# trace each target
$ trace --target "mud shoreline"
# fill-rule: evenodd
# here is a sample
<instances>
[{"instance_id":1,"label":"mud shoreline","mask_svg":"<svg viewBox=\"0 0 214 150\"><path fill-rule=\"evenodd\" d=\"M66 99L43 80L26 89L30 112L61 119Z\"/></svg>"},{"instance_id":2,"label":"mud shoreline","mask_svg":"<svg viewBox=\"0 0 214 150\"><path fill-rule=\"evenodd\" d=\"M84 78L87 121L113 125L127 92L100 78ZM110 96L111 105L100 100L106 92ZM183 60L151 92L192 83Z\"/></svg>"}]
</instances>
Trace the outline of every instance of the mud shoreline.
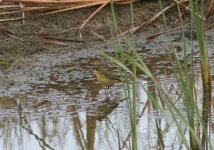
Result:
<instances>
[{"instance_id":1,"label":"mud shoreline","mask_svg":"<svg viewBox=\"0 0 214 150\"><path fill-rule=\"evenodd\" d=\"M80 41L79 28L83 21L98 8L95 7L60 13L44 16L37 18L26 20L24 26L21 21L11 22L7 22L1 23L1 28L5 29L6 31L1 31L0 39L1 43L1 48L0 59L7 60L11 63L18 57L30 57L35 54L48 53L54 53L70 51L78 51L82 49L88 49L94 47L94 45L99 45L105 43L102 39L103 38L107 40L111 39L111 30L114 26L111 18L111 13L110 6L107 6L101 11L90 21L86 25L81 32L83 37L83 41ZM134 4L134 25L137 26L148 20L160 11L159 5L155 0L150 2L139 2ZM116 5L115 9L118 28L119 33L127 30L131 28L130 5ZM146 26L133 35L132 37L136 37L140 38L143 36L159 32L162 31L159 29L165 25L161 16L156 21L148 26ZM166 14L168 19L169 27L173 28L178 25L178 18L176 8L173 8L166 12ZM165 6L169 5L169 2L165 2ZM187 15L185 20L189 21ZM29 16L33 14L25 14ZM116 36L115 32L113 36L117 37ZM7 31L12 33L5 33Z\"/></svg>"},{"instance_id":2,"label":"mud shoreline","mask_svg":"<svg viewBox=\"0 0 214 150\"><path fill-rule=\"evenodd\" d=\"M97 9L97 7L88 8L79 10L63 12L29 20L23 25L22 22L7 22L1 23L1 27L11 32L0 34L1 47L0 60L1 89L0 91L1 95L11 95L11 93L15 93L31 89L28 84L35 83L41 83L48 84L49 80L45 80L51 75L51 68L54 68L58 65L70 65L70 70L75 70L71 74L81 80L78 75L86 73L85 77L94 79L93 74L89 70L101 66L106 63L96 50L101 50L110 53L114 51L111 47L110 41L112 41L111 29L114 27L113 22L109 22L111 15L110 6L107 6L100 12L89 22L86 25L82 31L83 41L80 40L79 32L78 28L85 19ZM137 50L147 57L148 56L152 56L158 60L158 56L165 55L166 51L163 50L169 45L168 40L163 34L152 39L146 39L150 36L165 30L163 18L161 16L150 24L145 26L133 35L129 36L129 40L134 44ZM160 11L159 3L155 1L138 2L134 4L134 25L137 26L148 20ZM130 5L117 5L115 8L117 20L118 30L120 33L131 28ZM173 28L179 27L179 19L176 7L174 7L166 12L168 27ZM172 36L175 38L173 42L178 45L180 44L180 40L176 41L182 34L177 30L172 32ZM183 16L185 24L189 24L189 15ZM213 23L210 21L214 18L213 14L208 21L208 25ZM168 6L170 2L165 0L164 6ZM91 58L93 63L89 64ZM65 76L62 78L66 79L69 78ZM7 90L6 94L3 93ZM108 41L103 41L104 39Z\"/></svg>"}]
</instances>

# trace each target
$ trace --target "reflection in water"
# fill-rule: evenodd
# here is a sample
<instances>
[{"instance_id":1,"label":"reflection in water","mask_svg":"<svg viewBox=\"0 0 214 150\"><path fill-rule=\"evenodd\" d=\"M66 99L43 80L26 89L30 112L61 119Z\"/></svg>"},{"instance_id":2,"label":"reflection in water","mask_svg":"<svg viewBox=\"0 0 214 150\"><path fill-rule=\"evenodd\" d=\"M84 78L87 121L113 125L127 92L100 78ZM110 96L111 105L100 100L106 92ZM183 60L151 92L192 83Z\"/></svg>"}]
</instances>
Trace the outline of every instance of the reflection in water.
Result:
<instances>
[{"instance_id":1,"label":"reflection in water","mask_svg":"<svg viewBox=\"0 0 214 150\"><path fill-rule=\"evenodd\" d=\"M94 58L82 59L69 64L52 66L50 74L45 78L41 80L32 82L30 85L32 89L28 91L24 97L17 96L5 97L0 97L0 141L0 149L10 150L36 150L43 149L66 150L74 149L75 150L80 150L84 149L91 150L130 149L131 145L131 134L129 120L129 113L123 91L122 83L115 83L106 95L104 87L98 83L92 71L100 66L111 71L115 70L115 66L107 63L101 59ZM171 119L165 100L158 98L158 103L163 106L167 115L169 115L168 120L164 119L161 113L154 106L153 101L149 99L144 90L148 90L154 97L160 97L155 84L139 71L138 74L141 80L136 84L137 90L136 98L137 100L137 117L138 147L144 149L183 149L184 145L183 140L179 138L177 129L174 123ZM186 112L180 97L177 85L173 76L168 56L163 56L153 55L153 57L144 59L160 83L170 94L171 97L176 100L176 104L181 111ZM201 79L197 78L195 88L200 92L195 94L198 101L199 108L202 106L201 101ZM214 131L212 117L210 121L211 128L209 128L209 122L206 122L209 137ZM198 135L202 135L201 129L202 125L197 124ZM188 135L187 127L178 122L182 125L184 132ZM141 87L144 85L145 89ZM80 68L75 67L80 66Z\"/></svg>"},{"instance_id":2,"label":"reflection in water","mask_svg":"<svg viewBox=\"0 0 214 150\"><path fill-rule=\"evenodd\" d=\"M211 112L211 89L207 90L209 91L203 90L203 105L202 118L203 122L202 129L203 127L202 132L202 143L201 143L204 149L209 149L210 146L208 145L209 143L210 131L208 127L209 125L209 120Z\"/></svg>"},{"instance_id":3,"label":"reflection in water","mask_svg":"<svg viewBox=\"0 0 214 150\"><path fill-rule=\"evenodd\" d=\"M28 127L23 126L23 130L24 128L28 133L28 134L33 136L36 140L40 146L42 150L43 149L47 149L46 148L53 150L55 149L52 147L48 144L47 144L45 140L46 138L45 134L43 132L43 137L40 137L36 134L35 134L31 128L26 128Z\"/></svg>"},{"instance_id":4,"label":"reflection in water","mask_svg":"<svg viewBox=\"0 0 214 150\"><path fill-rule=\"evenodd\" d=\"M102 121L102 120L107 118L107 116L120 104L118 103L114 104L110 104L110 106L108 103L105 105L98 106L98 114L96 118L98 121ZM109 100L108 98L107 100Z\"/></svg>"},{"instance_id":5,"label":"reflection in water","mask_svg":"<svg viewBox=\"0 0 214 150\"><path fill-rule=\"evenodd\" d=\"M86 118L86 123L87 127L86 130L87 134L86 138L87 136L86 149L89 150L94 150L95 139L96 127L96 117L94 116L87 115Z\"/></svg>"},{"instance_id":6,"label":"reflection in water","mask_svg":"<svg viewBox=\"0 0 214 150\"><path fill-rule=\"evenodd\" d=\"M29 100L26 105L22 105L21 111L17 112L17 107L16 100L8 100L9 104L5 104L5 100L3 98L1 104L2 108L1 123L0 129L3 141L1 146L5 149L23 150L32 149L44 149L67 150L71 148L71 147L76 150L83 149L93 150L100 149L118 149L119 146L122 149L129 149L130 147L131 134L129 129L128 110L125 101L120 101L125 97L119 90L121 85L116 85L110 89L109 96L111 98L106 99L106 95L102 86L96 86L90 89L88 93L80 98L75 99L64 99L57 102L44 100L34 103ZM147 147L151 149L163 149L171 147L174 149L178 149L183 146L182 140L177 137L178 131L161 116L152 105L141 85L145 85L146 89L150 91L154 96L158 95L155 85L149 80L146 81L142 80L137 85L138 89L137 94L137 106L138 114L137 121L139 141L139 147ZM176 86L167 85L167 87L172 91L176 90ZM10 112L8 116L5 116L4 112ZM161 99L159 104L162 104ZM31 148L33 144L35 146Z\"/></svg>"},{"instance_id":7,"label":"reflection in water","mask_svg":"<svg viewBox=\"0 0 214 150\"><path fill-rule=\"evenodd\" d=\"M67 108L70 113L71 111L73 115L74 115L76 116L71 118L71 122L73 122L73 125L74 135L76 139L76 141L81 148L82 149L86 148L85 147L85 142L86 144L84 137L83 130L82 132L82 127L80 119L77 115L77 110L75 106L76 105L71 105L67 107Z\"/></svg>"},{"instance_id":8,"label":"reflection in water","mask_svg":"<svg viewBox=\"0 0 214 150\"><path fill-rule=\"evenodd\" d=\"M156 122L157 133L158 139L157 145L158 149L164 149L165 148L163 139L163 135L161 127L161 120L160 119L156 119L155 123Z\"/></svg>"}]
</instances>

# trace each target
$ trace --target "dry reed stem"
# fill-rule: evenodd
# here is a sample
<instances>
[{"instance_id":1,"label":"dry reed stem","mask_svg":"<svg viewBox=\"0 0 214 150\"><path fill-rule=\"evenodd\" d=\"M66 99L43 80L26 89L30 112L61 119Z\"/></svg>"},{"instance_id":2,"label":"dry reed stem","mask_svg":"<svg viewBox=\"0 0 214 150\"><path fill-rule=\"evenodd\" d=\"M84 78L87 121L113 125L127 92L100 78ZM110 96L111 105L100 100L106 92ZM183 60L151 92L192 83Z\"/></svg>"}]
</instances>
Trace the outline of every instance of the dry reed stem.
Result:
<instances>
[{"instance_id":1,"label":"dry reed stem","mask_svg":"<svg viewBox=\"0 0 214 150\"><path fill-rule=\"evenodd\" d=\"M24 25L24 19L29 19L33 18L32 16L30 17L26 17L25 12L30 12L35 11L40 13L36 15L34 17L38 17L43 15L47 15L72 10L78 9L95 6L97 5L101 5L97 10L86 19L80 27L80 30L84 27L87 22L91 19L103 8L108 4L110 3L110 0L59 0L10 0L2 0L0 8L0 15L16 14L21 13L23 17L0 19L0 23L1 22L13 21L22 20ZM112 3L121 4L127 4L131 1L127 0L111 0L114 2ZM135 0L131 2L139 1L140 0ZM15 5L17 3L20 5Z\"/></svg>"},{"instance_id":2,"label":"dry reed stem","mask_svg":"<svg viewBox=\"0 0 214 150\"><path fill-rule=\"evenodd\" d=\"M86 25L89 20L93 17L102 9L111 1L109 0L104 3L95 11L84 21L80 27L80 30Z\"/></svg>"},{"instance_id":3,"label":"dry reed stem","mask_svg":"<svg viewBox=\"0 0 214 150\"><path fill-rule=\"evenodd\" d=\"M2 8L4 12L17 11L44 11L44 10L48 11L52 11L53 12L44 13L47 14L56 13L65 11L77 9L94 6L98 5L102 5L110 2L110 0L59 0L61 1L55 0L3 0L2 3L4 5L0 6L0 10ZM112 0L113 2L114 3L119 4L130 3L130 1L128 0ZM26 6L24 7L18 7L18 5L14 5L14 2L15 3L20 3L24 5ZM11 2L13 5L9 5ZM138 1L140 0L136 0L133 2ZM30 6L31 5L33 6Z\"/></svg>"},{"instance_id":4,"label":"dry reed stem","mask_svg":"<svg viewBox=\"0 0 214 150\"><path fill-rule=\"evenodd\" d=\"M214 0L211 0L208 10L206 18L208 18L211 14L214 9Z\"/></svg>"},{"instance_id":5,"label":"dry reed stem","mask_svg":"<svg viewBox=\"0 0 214 150\"><path fill-rule=\"evenodd\" d=\"M174 6L175 6L176 3L174 3L170 4L170 5L166 7L162 10L153 16L149 21L145 22L144 22L140 25L131 29L125 31L119 34L120 37L122 37L128 34L130 35L134 33L140 29L145 25L147 25L154 21L155 20L161 15L163 14L161 13L163 13Z\"/></svg>"},{"instance_id":6,"label":"dry reed stem","mask_svg":"<svg viewBox=\"0 0 214 150\"><path fill-rule=\"evenodd\" d=\"M81 41L83 39L82 36L81 31L82 29L89 21L91 19L102 9L111 1L109 0L104 3L95 11L83 22L79 29L79 34Z\"/></svg>"}]
</instances>

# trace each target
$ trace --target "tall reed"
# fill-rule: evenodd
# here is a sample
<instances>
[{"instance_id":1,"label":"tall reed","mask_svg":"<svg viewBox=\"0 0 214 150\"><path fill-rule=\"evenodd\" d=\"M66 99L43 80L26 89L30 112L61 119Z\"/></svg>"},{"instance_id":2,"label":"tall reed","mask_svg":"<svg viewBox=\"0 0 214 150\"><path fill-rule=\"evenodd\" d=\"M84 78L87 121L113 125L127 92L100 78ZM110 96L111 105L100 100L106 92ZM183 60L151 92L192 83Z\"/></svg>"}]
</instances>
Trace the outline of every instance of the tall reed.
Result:
<instances>
[{"instance_id":1,"label":"tall reed","mask_svg":"<svg viewBox=\"0 0 214 150\"><path fill-rule=\"evenodd\" d=\"M210 114L211 98L211 84L209 63L208 54L206 43L204 21L204 4L203 0L197 1L189 0L191 11L191 33L194 29L197 34L200 56L200 60L202 76L203 86L203 103L202 116L199 110L196 99L197 99L195 94L194 81L195 77L194 72L194 60L193 53L195 52L192 45L191 54L188 59L187 53L186 42L184 35L184 29L182 29L183 39L184 63L181 63L178 58L175 51L171 48L172 54L172 64L176 80L178 85L182 100L184 104L185 108L185 112L181 112L177 107L175 101L171 96L160 84L155 77L148 68L144 62L143 58L139 55L132 44L126 41L129 48L132 54L130 55L126 53L122 46L115 44L113 46L120 55L120 57L114 58L104 53L102 53L105 57L109 59L116 64L121 72L121 76L123 80L124 90L126 97L129 110L130 120L132 135L132 149L136 150L137 148L136 109L136 96L135 98L136 90L136 81L139 79L136 75L136 69L139 69L153 81L161 99L165 101L166 107L170 112L171 116L175 123L181 137L187 149L208 149L208 146L212 148L212 144L207 134L208 120ZM164 107L159 103L157 98L151 93L142 85L142 87L147 93L152 102L160 111L163 115L167 115L165 113ZM178 120L182 121L183 124L188 128L189 132L189 139L186 138L184 130L180 124ZM198 129L196 128L196 124L198 120L202 127L202 139L198 134ZM181 23L183 26L183 20L181 16L180 4L177 0L178 15L179 14ZM125 64L125 59L132 63L132 68L130 71ZM163 12L163 18L167 28L166 18ZM158 0L162 9L162 1ZM113 20L116 21L114 12ZM193 38L191 38L191 42L193 43ZM132 84L129 83L131 78Z\"/></svg>"},{"instance_id":2,"label":"tall reed","mask_svg":"<svg viewBox=\"0 0 214 150\"><path fill-rule=\"evenodd\" d=\"M206 40L205 35L205 17L204 13L205 1L203 0L197 1L189 0L191 11L192 25L193 23L197 34L197 38L199 47L200 55L200 60L202 76L203 88L203 102L202 121L202 128L203 126L202 133L202 139L201 143L203 147L203 149L208 149L208 142L207 138L208 138L207 132L208 124L208 120L210 116L211 110L211 85L210 68L208 52Z\"/></svg>"}]
</instances>

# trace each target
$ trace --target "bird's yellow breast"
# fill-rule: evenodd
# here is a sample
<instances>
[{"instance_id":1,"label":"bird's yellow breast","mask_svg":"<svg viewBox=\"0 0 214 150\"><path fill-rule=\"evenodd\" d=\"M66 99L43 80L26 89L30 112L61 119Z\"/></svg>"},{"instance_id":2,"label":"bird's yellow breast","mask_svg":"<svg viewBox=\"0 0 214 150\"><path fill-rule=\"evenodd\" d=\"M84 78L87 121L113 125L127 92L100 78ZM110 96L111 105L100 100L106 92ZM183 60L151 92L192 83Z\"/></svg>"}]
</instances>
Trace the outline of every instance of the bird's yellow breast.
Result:
<instances>
[{"instance_id":1,"label":"bird's yellow breast","mask_svg":"<svg viewBox=\"0 0 214 150\"><path fill-rule=\"evenodd\" d=\"M114 84L116 82L114 80L106 78L105 76L101 75L97 77L97 80L102 84L106 86L109 86Z\"/></svg>"},{"instance_id":2,"label":"bird's yellow breast","mask_svg":"<svg viewBox=\"0 0 214 150\"><path fill-rule=\"evenodd\" d=\"M95 74L98 81L99 82L104 85L106 86L110 86L114 84L116 81L108 78L103 74L99 71L96 71Z\"/></svg>"}]
</instances>

